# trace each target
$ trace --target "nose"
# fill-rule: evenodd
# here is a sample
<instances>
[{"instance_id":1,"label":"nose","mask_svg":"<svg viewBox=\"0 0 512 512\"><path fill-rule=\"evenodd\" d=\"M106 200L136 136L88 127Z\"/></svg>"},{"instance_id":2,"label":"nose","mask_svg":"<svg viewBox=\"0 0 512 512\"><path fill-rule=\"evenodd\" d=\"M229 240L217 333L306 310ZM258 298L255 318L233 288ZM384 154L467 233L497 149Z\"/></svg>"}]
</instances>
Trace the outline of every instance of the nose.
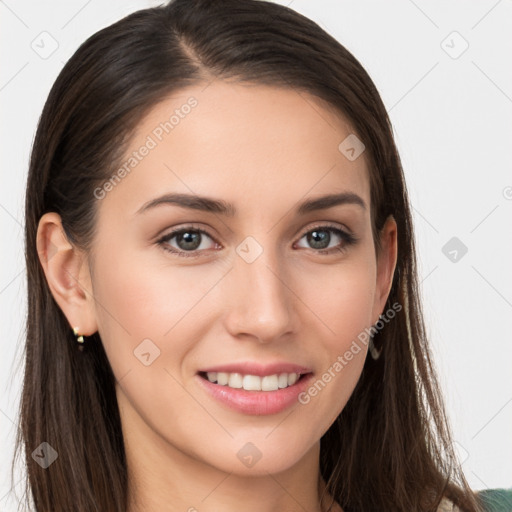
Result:
<instances>
[{"instance_id":1,"label":"nose","mask_svg":"<svg viewBox=\"0 0 512 512\"><path fill-rule=\"evenodd\" d=\"M231 298L225 302L230 305L225 320L227 329L234 338L248 338L264 343L279 341L294 331L297 319L294 303L297 299L293 291L289 276L282 258L276 257L274 251L264 250L254 261L250 262L239 255L235 257L234 265L228 277L227 290Z\"/></svg>"}]
</instances>

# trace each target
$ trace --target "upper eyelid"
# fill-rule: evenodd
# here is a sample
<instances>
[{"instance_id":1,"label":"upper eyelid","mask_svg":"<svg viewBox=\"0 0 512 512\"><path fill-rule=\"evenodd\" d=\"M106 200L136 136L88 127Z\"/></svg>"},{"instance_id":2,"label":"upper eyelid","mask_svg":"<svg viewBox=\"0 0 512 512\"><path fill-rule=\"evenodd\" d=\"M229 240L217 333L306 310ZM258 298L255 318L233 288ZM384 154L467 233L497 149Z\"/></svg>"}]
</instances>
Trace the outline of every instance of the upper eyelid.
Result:
<instances>
[{"instance_id":1,"label":"upper eyelid","mask_svg":"<svg viewBox=\"0 0 512 512\"><path fill-rule=\"evenodd\" d=\"M352 233L352 230L343 224L330 221L318 221L310 227L304 228L299 232L302 236L312 230L319 228L324 228L326 227L335 229L339 229L348 233ZM209 228L205 228L194 224L195 223L186 224L181 227L173 228L165 234L160 236L163 237L173 234L188 230L195 231L199 231L208 235L209 236L213 236L208 232Z\"/></svg>"}]
</instances>

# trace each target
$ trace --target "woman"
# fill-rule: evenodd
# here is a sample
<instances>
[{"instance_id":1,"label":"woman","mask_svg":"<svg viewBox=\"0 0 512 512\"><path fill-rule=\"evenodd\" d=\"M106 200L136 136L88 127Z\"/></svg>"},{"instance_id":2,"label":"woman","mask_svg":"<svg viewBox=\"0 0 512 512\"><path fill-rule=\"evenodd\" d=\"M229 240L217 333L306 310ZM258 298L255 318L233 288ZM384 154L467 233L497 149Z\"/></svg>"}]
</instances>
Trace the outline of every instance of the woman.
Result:
<instances>
[{"instance_id":1,"label":"woman","mask_svg":"<svg viewBox=\"0 0 512 512\"><path fill-rule=\"evenodd\" d=\"M368 74L348 51L313 22L286 7L255 0L175 0L164 6L137 12L91 36L68 61L54 85L42 113L32 152L26 199L26 252L28 279L27 353L19 441L26 449L29 486L36 511L142 511L209 510L408 511L481 510L456 461L429 350L418 296L413 229L405 182L386 110Z\"/></svg>"}]
</instances>

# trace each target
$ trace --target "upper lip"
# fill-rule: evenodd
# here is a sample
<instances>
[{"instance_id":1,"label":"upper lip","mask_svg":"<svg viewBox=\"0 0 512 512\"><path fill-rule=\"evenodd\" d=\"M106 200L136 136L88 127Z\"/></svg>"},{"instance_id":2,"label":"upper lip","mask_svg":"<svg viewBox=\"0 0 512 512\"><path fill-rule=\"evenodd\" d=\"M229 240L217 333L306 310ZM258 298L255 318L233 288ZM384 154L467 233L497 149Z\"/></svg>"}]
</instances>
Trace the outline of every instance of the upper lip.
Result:
<instances>
[{"instance_id":1,"label":"upper lip","mask_svg":"<svg viewBox=\"0 0 512 512\"><path fill-rule=\"evenodd\" d=\"M291 363L282 362L278 362L270 364L264 364L253 362L241 362L239 363L233 363L217 365L199 370L199 372L214 372L237 373L245 375L253 375L262 377L276 374L287 373L293 373L304 374L309 373L313 370L304 366Z\"/></svg>"}]
</instances>

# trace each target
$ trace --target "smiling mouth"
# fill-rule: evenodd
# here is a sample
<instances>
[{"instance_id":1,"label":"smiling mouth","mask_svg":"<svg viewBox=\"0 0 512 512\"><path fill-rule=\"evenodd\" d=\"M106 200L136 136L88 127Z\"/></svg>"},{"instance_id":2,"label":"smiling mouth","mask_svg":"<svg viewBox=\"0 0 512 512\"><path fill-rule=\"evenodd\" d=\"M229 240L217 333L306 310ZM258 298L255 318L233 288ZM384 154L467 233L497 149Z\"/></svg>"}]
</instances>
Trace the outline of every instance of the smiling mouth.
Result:
<instances>
[{"instance_id":1,"label":"smiling mouth","mask_svg":"<svg viewBox=\"0 0 512 512\"><path fill-rule=\"evenodd\" d=\"M276 391L290 387L294 385L310 373L282 373L265 376L259 376L247 374L222 372L199 372L200 376L211 383L234 389L243 389L247 391Z\"/></svg>"}]
</instances>

